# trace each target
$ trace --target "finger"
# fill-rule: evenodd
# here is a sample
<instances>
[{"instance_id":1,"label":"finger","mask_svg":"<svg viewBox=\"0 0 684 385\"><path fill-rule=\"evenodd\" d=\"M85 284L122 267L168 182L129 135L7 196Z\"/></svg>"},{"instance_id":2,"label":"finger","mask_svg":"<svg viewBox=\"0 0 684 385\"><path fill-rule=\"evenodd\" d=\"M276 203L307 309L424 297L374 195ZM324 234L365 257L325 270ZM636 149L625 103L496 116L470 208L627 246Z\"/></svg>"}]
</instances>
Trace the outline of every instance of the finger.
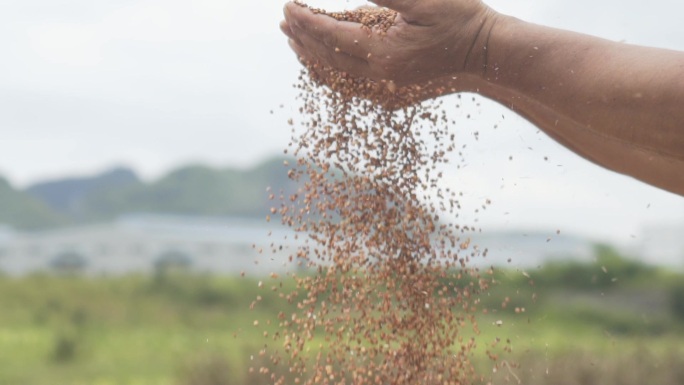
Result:
<instances>
[{"instance_id":1,"label":"finger","mask_svg":"<svg viewBox=\"0 0 684 385\"><path fill-rule=\"evenodd\" d=\"M290 47L297 57L299 61L303 66L307 66L307 64L315 61L314 57L307 56L309 55L303 47L293 39L288 39L288 43Z\"/></svg>"},{"instance_id":2,"label":"finger","mask_svg":"<svg viewBox=\"0 0 684 385\"><path fill-rule=\"evenodd\" d=\"M301 46L301 41L297 38L287 22L283 21L280 25L281 31L287 36L289 40L292 40Z\"/></svg>"},{"instance_id":3,"label":"finger","mask_svg":"<svg viewBox=\"0 0 684 385\"><path fill-rule=\"evenodd\" d=\"M345 54L331 54L326 50L322 50L318 48L311 48L322 44L311 37L307 36L301 39L301 44L291 38L289 41L290 46L297 55L312 63L319 63L328 67L335 68L336 70L346 72L358 77L370 77L372 71L368 63L364 60Z\"/></svg>"},{"instance_id":4,"label":"finger","mask_svg":"<svg viewBox=\"0 0 684 385\"><path fill-rule=\"evenodd\" d=\"M317 35L311 34L297 26L292 26L290 29L293 35L293 39L308 49L312 49L316 50L319 56L336 55L344 55L356 57L365 61L370 55L367 54L362 57L355 56L351 53L336 46L332 47L325 42L320 40ZM325 61L333 61L331 59Z\"/></svg>"},{"instance_id":5,"label":"finger","mask_svg":"<svg viewBox=\"0 0 684 385\"><path fill-rule=\"evenodd\" d=\"M358 58L364 58L371 52L375 45L374 37L372 33L365 29L358 23L339 21L329 16L322 14L316 14L309 9L292 3L285 6L285 17L292 30L296 33L295 27L312 36L325 44L332 49L336 48Z\"/></svg>"},{"instance_id":6,"label":"finger","mask_svg":"<svg viewBox=\"0 0 684 385\"><path fill-rule=\"evenodd\" d=\"M279 26L281 30L288 38L293 39L295 38L295 36L291 29L289 23L288 25L287 21L281 21L280 25Z\"/></svg>"}]
</instances>

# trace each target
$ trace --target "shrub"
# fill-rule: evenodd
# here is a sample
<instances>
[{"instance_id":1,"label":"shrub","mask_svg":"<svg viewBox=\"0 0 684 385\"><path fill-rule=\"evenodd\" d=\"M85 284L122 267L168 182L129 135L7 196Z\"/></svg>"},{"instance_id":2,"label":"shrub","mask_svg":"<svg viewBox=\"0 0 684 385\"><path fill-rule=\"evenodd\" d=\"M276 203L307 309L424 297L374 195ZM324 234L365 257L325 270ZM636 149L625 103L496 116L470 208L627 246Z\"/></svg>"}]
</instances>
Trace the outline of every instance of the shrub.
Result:
<instances>
[{"instance_id":1,"label":"shrub","mask_svg":"<svg viewBox=\"0 0 684 385\"><path fill-rule=\"evenodd\" d=\"M684 320L684 283L677 283L671 287L669 295L670 309L673 315L680 320Z\"/></svg>"},{"instance_id":2,"label":"shrub","mask_svg":"<svg viewBox=\"0 0 684 385\"><path fill-rule=\"evenodd\" d=\"M73 334L60 334L55 338L51 356L51 361L58 363L65 363L73 361L76 358L79 347L79 344L77 336Z\"/></svg>"}]
</instances>

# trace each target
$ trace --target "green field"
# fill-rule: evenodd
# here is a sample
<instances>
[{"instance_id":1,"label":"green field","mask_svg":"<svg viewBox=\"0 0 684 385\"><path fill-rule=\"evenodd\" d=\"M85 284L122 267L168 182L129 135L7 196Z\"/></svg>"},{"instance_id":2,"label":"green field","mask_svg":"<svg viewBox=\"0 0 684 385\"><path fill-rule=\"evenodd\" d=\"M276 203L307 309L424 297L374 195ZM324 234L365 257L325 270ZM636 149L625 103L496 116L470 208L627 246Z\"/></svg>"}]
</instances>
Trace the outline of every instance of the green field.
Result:
<instances>
[{"instance_id":1,"label":"green field","mask_svg":"<svg viewBox=\"0 0 684 385\"><path fill-rule=\"evenodd\" d=\"M260 378L247 376L247 364L264 342L262 327L253 327L253 320L275 320L278 311L289 310L269 292L270 280L260 289L255 278L199 276L188 273L176 273L166 276L84 277L39 275L20 278L0 277L0 385L33 385L120 384L161 385L260 384ZM680 274L640 265L621 258L608 249L599 249L597 263L585 265L569 263L547 266L535 271L498 270L496 277L500 283L482 298L479 328L478 344L485 346L496 338L510 339L514 352L501 358L507 362L494 376L495 383L505 383L504 376L514 383L537 384L665 384L684 383L684 277ZM491 372L491 365L477 353L474 359L488 378ZM250 304L258 294L264 299L251 311ZM505 309L501 304L507 296L509 300Z\"/></svg>"}]
</instances>

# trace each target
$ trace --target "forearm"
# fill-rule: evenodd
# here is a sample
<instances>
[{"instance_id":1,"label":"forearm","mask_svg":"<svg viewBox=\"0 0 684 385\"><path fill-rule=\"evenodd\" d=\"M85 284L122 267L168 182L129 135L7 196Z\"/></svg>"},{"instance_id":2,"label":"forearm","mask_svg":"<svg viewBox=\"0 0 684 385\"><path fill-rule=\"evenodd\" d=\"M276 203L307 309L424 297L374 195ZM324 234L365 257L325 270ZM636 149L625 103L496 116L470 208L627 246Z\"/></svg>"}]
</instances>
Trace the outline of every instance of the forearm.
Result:
<instances>
[{"instance_id":1,"label":"forearm","mask_svg":"<svg viewBox=\"0 0 684 385\"><path fill-rule=\"evenodd\" d=\"M610 169L630 175L674 192L684 194L684 165L684 53L626 45L588 36L530 24L502 16L485 35L479 36L477 45L488 46L471 59L478 65L466 82L468 87L505 105L529 119L552 137L581 155Z\"/></svg>"},{"instance_id":2,"label":"forearm","mask_svg":"<svg viewBox=\"0 0 684 385\"><path fill-rule=\"evenodd\" d=\"M290 45L300 57L355 76L384 82L391 81L395 87L408 87L420 97L427 99L448 93L468 91L479 93L501 103L527 118L554 139L586 158L609 169L632 176L665 189L684 195L684 53L621 44L580 34L535 25L496 13L477 0L372 0L379 5L389 7L398 12L396 23L383 34L370 34L356 23L339 21L293 4L286 6L286 21L280 26L290 39Z\"/></svg>"},{"instance_id":3,"label":"forearm","mask_svg":"<svg viewBox=\"0 0 684 385\"><path fill-rule=\"evenodd\" d=\"M539 102L512 92L510 89L500 88L469 77L461 78L464 83L469 84L468 89L498 101L527 119L556 141L588 160L607 168L620 173L626 174L650 184L684 196L684 160L661 155L604 135L573 120Z\"/></svg>"}]
</instances>

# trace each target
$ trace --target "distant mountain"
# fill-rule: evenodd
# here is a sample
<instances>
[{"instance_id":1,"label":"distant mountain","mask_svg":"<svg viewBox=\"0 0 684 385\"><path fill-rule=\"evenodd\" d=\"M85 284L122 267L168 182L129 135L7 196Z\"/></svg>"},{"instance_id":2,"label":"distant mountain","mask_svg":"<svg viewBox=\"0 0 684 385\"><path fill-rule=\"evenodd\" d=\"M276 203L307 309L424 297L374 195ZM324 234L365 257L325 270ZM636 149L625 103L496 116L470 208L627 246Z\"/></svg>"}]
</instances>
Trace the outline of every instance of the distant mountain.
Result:
<instances>
[{"instance_id":1,"label":"distant mountain","mask_svg":"<svg viewBox=\"0 0 684 385\"><path fill-rule=\"evenodd\" d=\"M145 183L130 169L118 168L90 177L68 178L37 183L22 191L14 190L7 181L0 179L0 222L22 229L46 228L67 224L75 224L110 220L125 214L136 213L150 213L217 216L265 217L273 203L268 200L267 187L271 187L276 193L282 189L287 193L295 191L297 186L287 177L287 171L283 164L287 158L279 157L265 162L253 168L245 170L230 168L217 169L201 165L189 165L175 170L156 181Z\"/></svg>"},{"instance_id":2,"label":"distant mountain","mask_svg":"<svg viewBox=\"0 0 684 385\"><path fill-rule=\"evenodd\" d=\"M271 160L251 169L243 170L229 168L223 169L216 169L200 165L186 166L173 171L159 180L149 184L142 184L116 189L111 189L90 195L84 203L90 212L100 217L108 217L132 212L185 214L187 215L265 217L271 204L268 200L267 187L272 186L276 191L281 188L292 191L296 188L287 177L282 158Z\"/></svg>"},{"instance_id":3,"label":"distant mountain","mask_svg":"<svg viewBox=\"0 0 684 385\"><path fill-rule=\"evenodd\" d=\"M46 203L36 198L14 189L6 179L0 177L0 224L7 224L17 228L28 229L36 229L61 225L68 223L67 218L60 215L49 207Z\"/></svg>"},{"instance_id":4,"label":"distant mountain","mask_svg":"<svg viewBox=\"0 0 684 385\"><path fill-rule=\"evenodd\" d=\"M88 207L84 204L90 196L104 193L109 190L118 190L140 185L140 180L132 170L124 168L116 168L92 177L70 178L41 182L28 187L25 191L30 195L42 201L56 211L74 218L89 217Z\"/></svg>"}]
</instances>

